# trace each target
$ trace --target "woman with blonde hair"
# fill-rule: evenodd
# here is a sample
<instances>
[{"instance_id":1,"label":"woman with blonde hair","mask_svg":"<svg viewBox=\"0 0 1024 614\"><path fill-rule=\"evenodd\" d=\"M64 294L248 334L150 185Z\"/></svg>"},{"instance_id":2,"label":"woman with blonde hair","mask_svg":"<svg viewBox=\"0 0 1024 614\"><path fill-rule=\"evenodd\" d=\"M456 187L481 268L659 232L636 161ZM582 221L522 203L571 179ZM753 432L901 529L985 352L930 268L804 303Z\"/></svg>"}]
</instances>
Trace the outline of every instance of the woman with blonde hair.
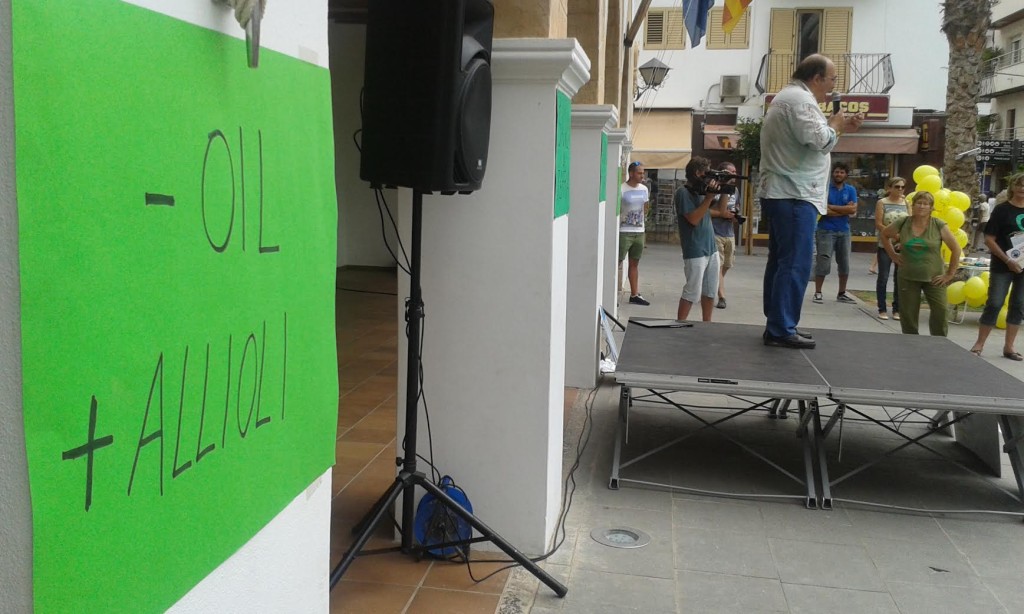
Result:
<instances>
[{"instance_id":1,"label":"woman with blonde hair","mask_svg":"<svg viewBox=\"0 0 1024 614\"><path fill-rule=\"evenodd\" d=\"M905 217L909 214L907 205L904 197L906 182L902 177L894 176L885 183L885 196L876 202L875 213L875 223L878 235L878 244L876 252L877 264L876 296L879 319L888 320L886 300L889 275L892 262L882 243L882 234L885 228L901 218ZM899 287L898 274L899 270L898 265L894 272L894 287L892 307L893 319L899 320ZM896 243L893 247L898 253L900 244Z\"/></svg>"},{"instance_id":2,"label":"woman with blonde hair","mask_svg":"<svg viewBox=\"0 0 1024 614\"><path fill-rule=\"evenodd\" d=\"M948 330L946 286L952 281L959 264L961 250L955 237L946 222L931 215L934 207L934 196L928 192L920 191L913 196L911 214L893 222L882 231L882 240L885 251L898 268L897 273L899 298L902 309L901 329L904 334L917 334L922 292L930 306L929 331L932 336L946 336ZM941 251L942 243L950 249L951 257L944 273ZM894 245L897 241L901 248L899 253L895 252Z\"/></svg>"},{"instance_id":3,"label":"woman with blonde hair","mask_svg":"<svg viewBox=\"0 0 1024 614\"><path fill-rule=\"evenodd\" d=\"M1024 173L1016 173L1008 178L1005 196L1001 193L985 227L985 243L990 252L991 260L988 298L980 320L978 337L970 352L980 355L1008 293L1009 297L1006 320L1007 324L1002 355L1010 360L1023 361L1024 357L1015 350L1015 340L1024 315L1024 268L1006 253L1013 247L1012 237L1024 232Z\"/></svg>"}]
</instances>

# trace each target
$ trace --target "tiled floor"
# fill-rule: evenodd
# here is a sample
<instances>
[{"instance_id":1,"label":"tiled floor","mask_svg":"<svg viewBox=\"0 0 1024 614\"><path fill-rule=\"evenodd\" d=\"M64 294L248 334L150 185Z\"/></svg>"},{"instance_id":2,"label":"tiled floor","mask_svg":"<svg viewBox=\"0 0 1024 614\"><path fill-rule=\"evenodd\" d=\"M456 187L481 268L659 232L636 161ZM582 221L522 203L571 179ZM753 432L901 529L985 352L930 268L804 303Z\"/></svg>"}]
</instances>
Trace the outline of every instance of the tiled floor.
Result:
<instances>
[{"instance_id":1,"label":"tiled floor","mask_svg":"<svg viewBox=\"0 0 1024 614\"><path fill-rule=\"evenodd\" d=\"M345 268L338 271L336 311L340 393L336 464L333 471L334 492L331 533L331 566L335 566L351 542L351 529L392 482L395 475L395 454L398 327L395 271L391 269ZM429 560L415 561L412 557L396 553L359 557L331 593L331 612L364 614L437 613L493 614L509 574L506 570L479 584L472 582L464 565ZM394 547L390 527L383 527L367 548ZM501 566L491 563L474 563L473 574L480 578Z\"/></svg>"}]
</instances>

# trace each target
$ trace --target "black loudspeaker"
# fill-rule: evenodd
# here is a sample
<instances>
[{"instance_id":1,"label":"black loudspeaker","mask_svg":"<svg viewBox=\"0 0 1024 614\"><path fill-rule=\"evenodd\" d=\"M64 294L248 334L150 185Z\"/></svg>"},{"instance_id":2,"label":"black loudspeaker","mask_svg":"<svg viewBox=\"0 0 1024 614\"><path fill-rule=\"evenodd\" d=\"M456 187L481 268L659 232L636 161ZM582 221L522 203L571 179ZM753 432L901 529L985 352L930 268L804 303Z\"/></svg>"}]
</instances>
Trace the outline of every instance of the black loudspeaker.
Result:
<instances>
[{"instance_id":1,"label":"black loudspeaker","mask_svg":"<svg viewBox=\"0 0 1024 614\"><path fill-rule=\"evenodd\" d=\"M364 88L362 99L361 178L376 187L391 186L409 187L423 192L466 193L480 189L486 169L489 145L491 106L491 58L494 12L491 0L371 0L368 4Z\"/></svg>"}]
</instances>

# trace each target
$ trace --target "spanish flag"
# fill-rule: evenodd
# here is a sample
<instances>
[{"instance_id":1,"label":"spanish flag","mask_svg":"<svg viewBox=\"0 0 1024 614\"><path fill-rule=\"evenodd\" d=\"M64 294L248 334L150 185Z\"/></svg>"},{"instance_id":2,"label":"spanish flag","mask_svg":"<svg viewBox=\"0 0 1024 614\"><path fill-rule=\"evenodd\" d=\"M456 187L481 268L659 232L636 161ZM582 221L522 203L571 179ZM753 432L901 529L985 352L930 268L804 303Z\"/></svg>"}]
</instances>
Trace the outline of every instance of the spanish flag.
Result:
<instances>
[{"instance_id":1,"label":"spanish flag","mask_svg":"<svg viewBox=\"0 0 1024 614\"><path fill-rule=\"evenodd\" d=\"M725 5L723 13L723 20L722 25L725 33L730 34L737 24L745 11L752 0L725 0Z\"/></svg>"}]
</instances>

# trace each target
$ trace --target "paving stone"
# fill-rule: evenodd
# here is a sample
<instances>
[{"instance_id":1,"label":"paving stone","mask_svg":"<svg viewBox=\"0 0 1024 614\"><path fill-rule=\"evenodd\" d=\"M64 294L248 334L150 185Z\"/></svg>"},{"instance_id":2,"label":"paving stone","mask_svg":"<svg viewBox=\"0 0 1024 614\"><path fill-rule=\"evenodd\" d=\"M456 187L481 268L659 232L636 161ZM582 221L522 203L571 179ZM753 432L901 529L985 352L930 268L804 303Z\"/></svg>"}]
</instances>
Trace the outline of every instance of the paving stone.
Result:
<instances>
[{"instance_id":1,"label":"paving stone","mask_svg":"<svg viewBox=\"0 0 1024 614\"><path fill-rule=\"evenodd\" d=\"M863 546L831 544L770 538L769 543L782 582L793 584L804 584L838 588L873 591L885 591L885 585L881 579L878 572Z\"/></svg>"}]
</instances>

